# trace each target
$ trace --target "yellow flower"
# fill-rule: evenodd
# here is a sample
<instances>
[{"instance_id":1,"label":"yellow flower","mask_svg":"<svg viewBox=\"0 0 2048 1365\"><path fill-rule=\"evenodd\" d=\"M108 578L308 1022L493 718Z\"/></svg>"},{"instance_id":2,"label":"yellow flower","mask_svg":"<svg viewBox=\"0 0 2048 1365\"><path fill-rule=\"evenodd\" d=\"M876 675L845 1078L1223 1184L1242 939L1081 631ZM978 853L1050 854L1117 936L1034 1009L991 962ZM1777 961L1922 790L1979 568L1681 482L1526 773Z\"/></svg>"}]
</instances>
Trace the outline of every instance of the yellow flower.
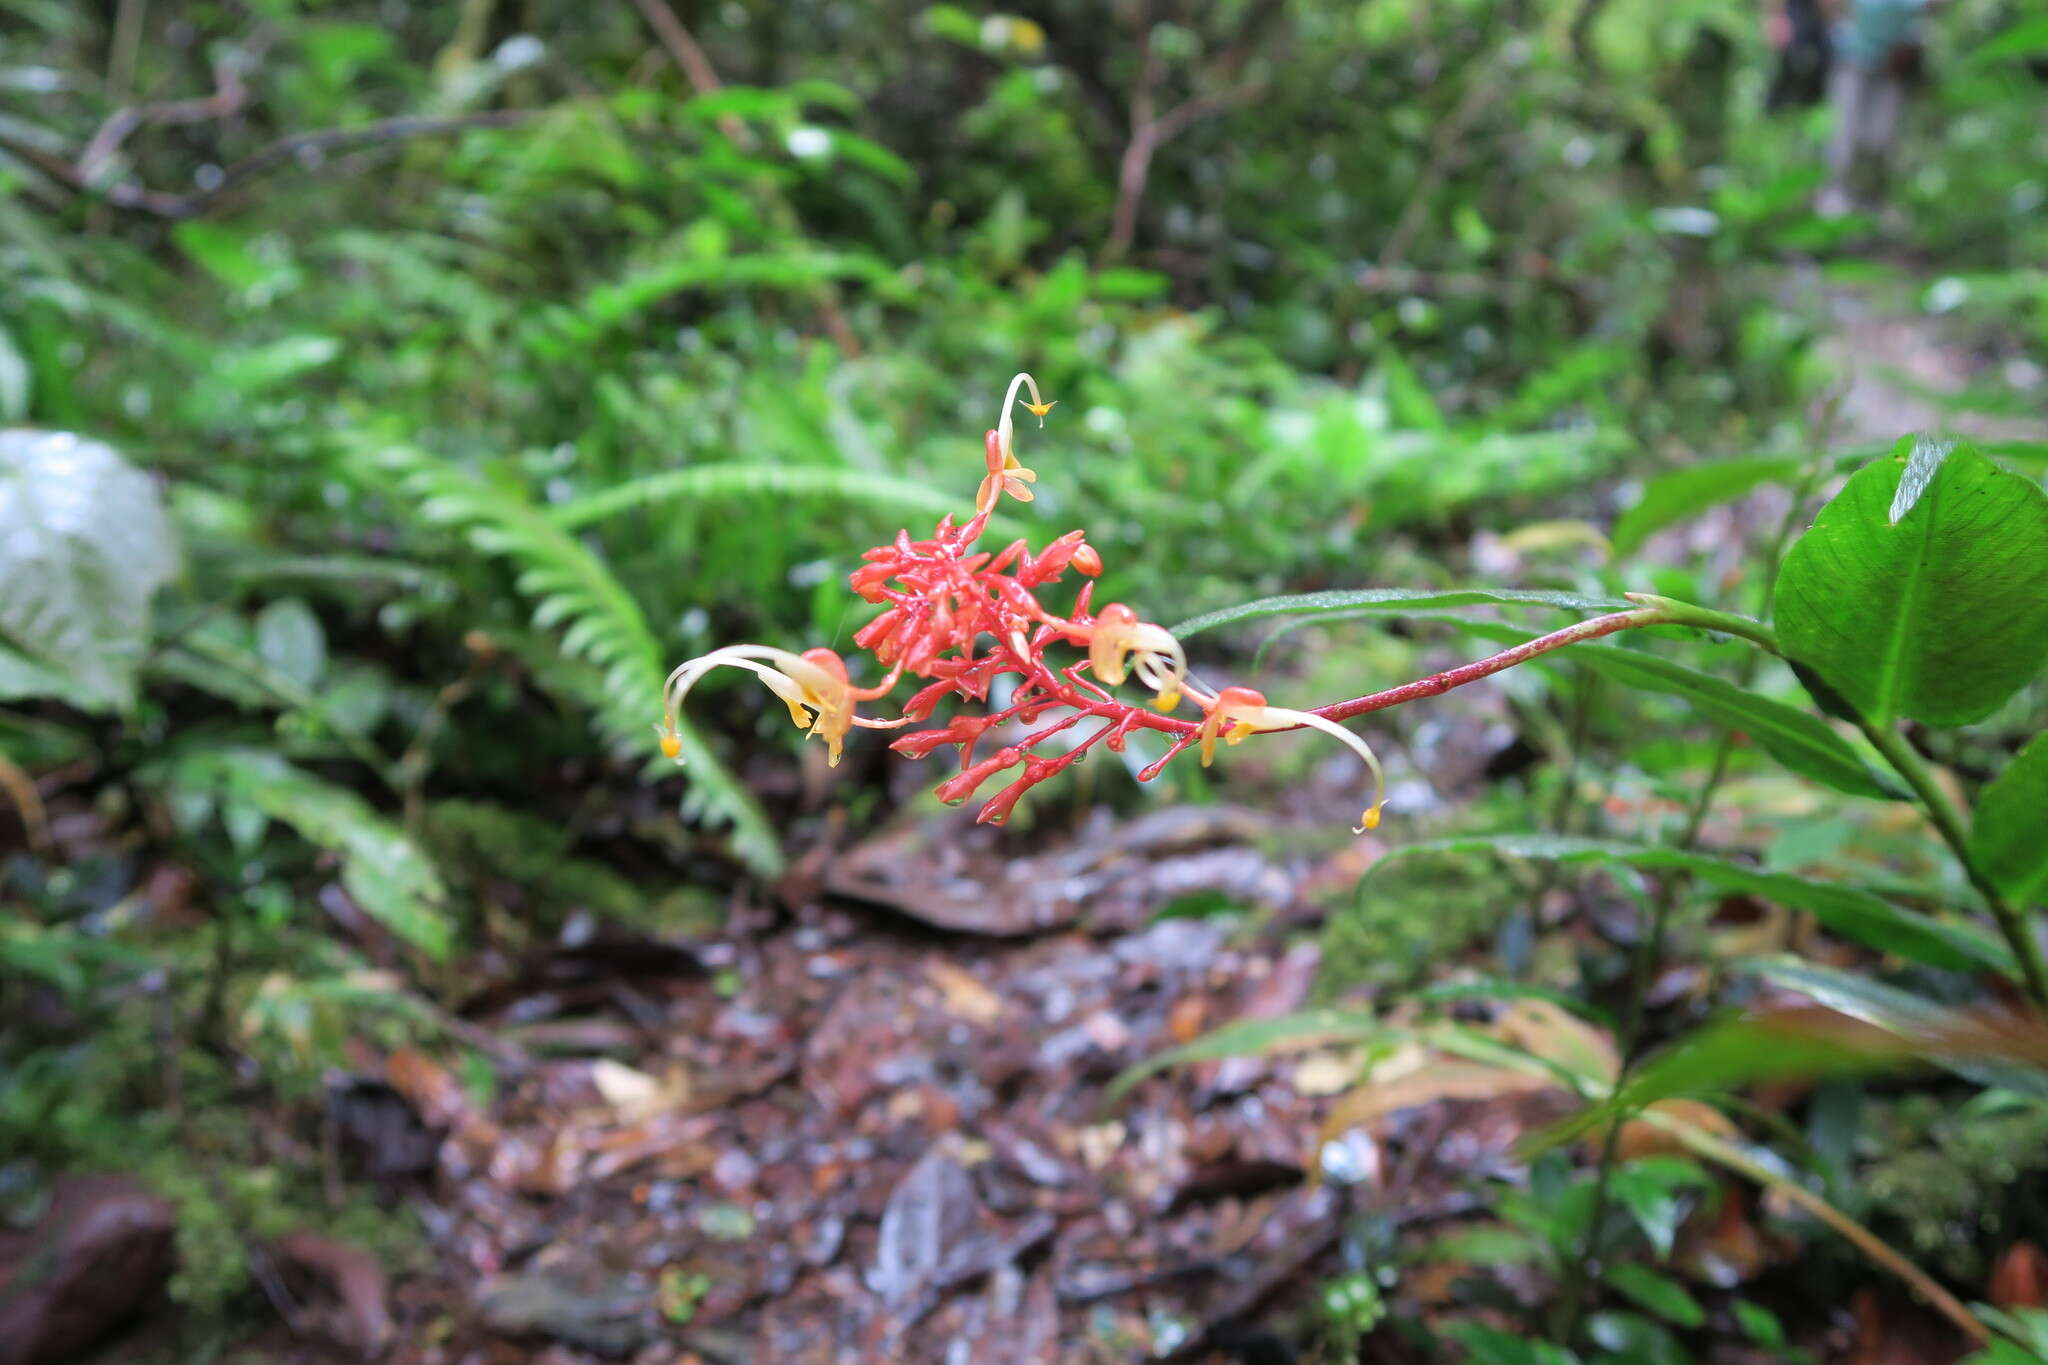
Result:
<instances>
[{"instance_id":1,"label":"yellow flower","mask_svg":"<svg viewBox=\"0 0 2048 1365\"><path fill-rule=\"evenodd\" d=\"M738 667L755 673L786 705L795 725L825 739L830 764L840 762L845 735L856 722L855 705L858 695L850 683L843 661L830 649L812 649L798 654L768 646L742 644L720 648L675 668L664 686L663 722L656 726L663 754L680 762L681 742L674 724L689 691L702 676L720 666Z\"/></svg>"},{"instance_id":2,"label":"yellow flower","mask_svg":"<svg viewBox=\"0 0 2048 1365\"><path fill-rule=\"evenodd\" d=\"M1034 378L1026 372L1014 375L1006 392L997 426L988 434L986 456L988 473L981 484L976 497L976 510L988 510L1004 491L1021 501L1032 501L1035 493L1028 485L1036 480L1036 472L1021 465L1014 452L1013 407L1018 404L1019 389L1028 389L1031 399L1022 405L1042 421L1055 402L1043 401Z\"/></svg>"},{"instance_id":3,"label":"yellow flower","mask_svg":"<svg viewBox=\"0 0 2048 1365\"><path fill-rule=\"evenodd\" d=\"M1386 797L1384 772L1375 754L1362 738L1337 723L1314 713L1270 706L1259 691L1242 687L1225 687L1207 707L1206 715L1198 731L1203 767L1211 764L1217 739L1233 745L1254 733L1303 727L1317 729L1339 740L1359 755L1371 772L1374 783L1374 796L1353 832L1362 833L1377 827Z\"/></svg>"},{"instance_id":4,"label":"yellow flower","mask_svg":"<svg viewBox=\"0 0 2048 1365\"><path fill-rule=\"evenodd\" d=\"M1094 675L1108 686L1120 685L1133 670L1146 687L1158 694L1156 705L1165 712L1177 705L1184 683L1186 660L1181 644L1168 632L1155 624L1140 621L1130 607L1114 602L1099 611L1089 631L1089 662Z\"/></svg>"}]
</instances>

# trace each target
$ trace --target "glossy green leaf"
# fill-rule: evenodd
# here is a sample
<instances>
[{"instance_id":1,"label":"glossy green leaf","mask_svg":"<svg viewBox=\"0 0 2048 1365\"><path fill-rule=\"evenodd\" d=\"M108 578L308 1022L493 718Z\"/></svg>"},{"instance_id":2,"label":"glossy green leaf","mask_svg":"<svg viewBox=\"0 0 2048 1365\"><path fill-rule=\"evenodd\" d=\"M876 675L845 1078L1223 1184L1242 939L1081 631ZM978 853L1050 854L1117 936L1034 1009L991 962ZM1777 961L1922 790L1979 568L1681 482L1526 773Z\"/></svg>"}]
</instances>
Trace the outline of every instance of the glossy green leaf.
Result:
<instances>
[{"instance_id":1,"label":"glossy green leaf","mask_svg":"<svg viewBox=\"0 0 2048 1365\"><path fill-rule=\"evenodd\" d=\"M1656 532L1695 516L1712 506L1740 497L1762 484L1794 478L1802 463L1795 457L1756 457L1715 461L1672 471L1648 481L1638 502L1618 519L1609 541L1617 558L1631 554Z\"/></svg>"},{"instance_id":2,"label":"glossy green leaf","mask_svg":"<svg viewBox=\"0 0 2048 1365\"><path fill-rule=\"evenodd\" d=\"M2007 899L2023 907L2048 901L2048 730L2031 739L1980 795L1969 840L1970 858Z\"/></svg>"},{"instance_id":3,"label":"glossy green leaf","mask_svg":"<svg viewBox=\"0 0 2048 1365\"><path fill-rule=\"evenodd\" d=\"M258 655L267 666L306 689L317 685L326 669L327 653L325 633L318 618L302 599L284 598L267 604L255 619L255 636Z\"/></svg>"},{"instance_id":4,"label":"glossy green leaf","mask_svg":"<svg viewBox=\"0 0 2048 1365\"><path fill-rule=\"evenodd\" d=\"M1691 1357L1674 1335L1660 1324L1639 1314L1611 1310L1592 1314L1586 1322L1587 1335L1604 1354L1594 1357L1595 1365L1691 1365Z\"/></svg>"},{"instance_id":5,"label":"glossy green leaf","mask_svg":"<svg viewBox=\"0 0 2048 1365\"><path fill-rule=\"evenodd\" d=\"M1372 612L1399 613L1478 605L1530 605L1581 611L1616 611L1633 609L1637 605L1626 600L1550 591L1464 588L1456 589L1372 589L1323 592L1265 598L1191 618L1173 627L1171 632L1183 638L1224 625L1267 617Z\"/></svg>"},{"instance_id":6,"label":"glossy green leaf","mask_svg":"<svg viewBox=\"0 0 2048 1365\"><path fill-rule=\"evenodd\" d=\"M1403 858L1434 852L1482 852L1566 863L1616 863L1646 870L1680 870L1724 889L1749 893L1812 914L1833 932L1860 943L1925 964L1959 970L1990 969L2011 974L2014 968L2009 952L1981 931L1906 911L1868 892L1849 886L1766 872L1713 856L1671 848L1532 834L1464 836L1403 846L1390 851L1366 874L1366 882Z\"/></svg>"},{"instance_id":7,"label":"glossy green leaf","mask_svg":"<svg viewBox=\"0 0 2048 1365\"><path fill-rule=\"evenodd\" d=\"M1879 1072L1912 1062L1912 1050L1887 1034L1844 1015L1818 1011L1780 1011L1713 1024L1693 1032L1649 1060L1615 1093L1528 1141L1534 1151L1577 1138L1665 1099L1727 1093L1757 1082Z\"/></svg>"},{"instance_id":8,"label":"glossy green leaf","mask_svg":"<svg viewBox=\"0 0 2048 1365\"><path fill-rule=\"evenodd\" d=\"M1706 1317L1704 1310L1685 1288L1675 1280L1638 1263L1623 1261L1609 1267L1605 1276L1607 1284L1662 1320L1687 1328L1695 1328L1704 1324Z\"/></svg>"},{"instance_id":9,"label":"glossy green leaf","mask_svg":"<svg viewBox=\"0 0 2048 1365\"><path fill-rule=\"evenodd\" d=\"M1681 1157L1648 1157L1615 1167L1610 1177L1610 1191L1616 1203L1628 1212L1659 1258L1668 1258L1674 1248L1677 1231L1691 1205L1685 1192L1709 1187L1712 1182L1696 1163Z\"/></svg>"},{"instance_id":10,"label":"glossy green leaf","mask_svg":"<svg viewBox=\"0 0 2048 1365\"><path fill-rule=\"evenodd\" d=\"M135 673L146 647L150 598L176 571L177 547L154 482L106 445L65 432L17 429L0 431L0 601L0 636L35 662L72 680L67 699L86 707L124 704L133 692Z\"/></svg>"},{"instance_id":11,"label":"glossy green leaf","mask_svg":"<svg viewBox=\"0 0 2048 1365\"><path fill-rule=\"evenodd\" d=\"M1445 1333L1464 1347L1467 1365L1578 1365L1579 1357L1567 1348L1548 1341L1517 1336L1470 1320L1450 1324Z\"/></svg>"},{"instance_id":12,"label":"glossy green leaf","mask_svg":"<svg viewBox=\"0 0 2048 1365\"><path fill-rule=\"evenodd\" d=\"M1924 442L1901 446L1853 476L1787 556L1776 587L1775 614L1779 639L1787 656L1813 669L1876 724L1907 717L1940 726L1980 721L2037 674L2048 655L2048 495L2030 481L2000 469L1970 448Z\"/></svg>"},{"instance_id":13,"label":"glossy green leaf","mask_svg":"<svg viewBox=\"0 0 2048 1365\"><path fill-rule=\"evenodd\" d=\"M2000 1048L2009 1054L2027 1046L2025 1033L1985 1040L2000 1045L1961 1055L1946 1044L1957 1017L1948 1006L1876 980L1866 973L1840 970L1790 957L1756 959L1732 964L1731 969L1762 977L1804 993L1822 1005L1893 1034L1923 1058L1977 1083L2048 1099L2048 1070L2023 1055L1999 1055Z\"/></svg>"}]
</instances>

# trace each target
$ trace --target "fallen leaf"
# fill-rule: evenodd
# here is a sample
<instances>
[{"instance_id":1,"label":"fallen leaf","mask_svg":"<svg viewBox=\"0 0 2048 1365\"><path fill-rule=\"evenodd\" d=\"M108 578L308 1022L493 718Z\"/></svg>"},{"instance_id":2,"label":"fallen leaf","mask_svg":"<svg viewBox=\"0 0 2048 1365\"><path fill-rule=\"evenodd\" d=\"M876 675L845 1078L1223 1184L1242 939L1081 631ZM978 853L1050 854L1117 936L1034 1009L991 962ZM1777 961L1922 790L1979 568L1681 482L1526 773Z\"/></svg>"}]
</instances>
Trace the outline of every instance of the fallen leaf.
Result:
<instances>
[{"instance_id":1,"label":"fallen leaf","mask_svg":"<svg viewBox=\"0 0 2048 1365\"><path fill-rule=\"evenodd\" d=\"M1002 1000L977 978L963 968L940 959L934 959L926 963L926 974L940 990L947 1009L958 1016L981 1025L992 1024L1001 1016Z\"/></svg>"}]
</instances>

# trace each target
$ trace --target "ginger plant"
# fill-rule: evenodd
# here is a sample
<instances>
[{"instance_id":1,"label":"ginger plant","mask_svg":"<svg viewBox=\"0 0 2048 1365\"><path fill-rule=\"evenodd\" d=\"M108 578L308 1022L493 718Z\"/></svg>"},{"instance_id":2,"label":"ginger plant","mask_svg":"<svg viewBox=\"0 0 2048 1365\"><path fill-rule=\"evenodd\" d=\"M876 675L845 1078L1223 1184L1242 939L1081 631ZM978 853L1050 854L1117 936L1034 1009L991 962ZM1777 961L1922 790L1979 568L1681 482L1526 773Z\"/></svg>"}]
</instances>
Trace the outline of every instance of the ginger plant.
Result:
<instances>
[{"instance_id":1,"label":"ginger plant","mask_svg":"<svg viewBox=\"0 0 2048 1365\"><path fill-rule=\"evenodd\" d=\"M693 685L716 667L737 667L754 673L785 703L796 726L823 740L835 765L852 729L895 730L928 720L947 697L986 707L998 678L1017 679L1003 706L959 711L941 725L900 735L890 747L912 758L957 745L961 770L935 789L949 804L964 801L999 773L1016 773L978 812L980 822L1002 823L1028 790L1080 761L1099 743L1120 753L1135 730L1157 731L1169 738L1165 753L1137 775L1146 782L1191 748L1208 767L1218 744L1303 728L1317 729L1349 747L1367 767L1373 790L1353 829L1361 833L1377 826L1387 794L1383 768L1367 742L1339 722L1360 714L1447 691L1562 647L1645 625L1692 624L1756 637L1758 624L1680 603L1632 595L1640 609L1591 618L1467 665L1365 696L1306 710L1275 706L1250 686L1205 687L1189 670L1185 649L1171 633L1122 602L1093 607L1093 581L1081 583L1064 615L1049 608L1042 597L1071 571L1090 581L1102 573L1101 557L1079 529L1060 535L1035 554L1022 539L994 552L976 548L1004 496L1029 502L1038 475L1017 459L1013 415L1019 403L1042 422L1051 408L1029 373L1011 380L997 422L984 436L985 475L966 523L943 517L929 538L914 541L907 530L865 553L849 581L856 594L886 608L852 637L883 671L874 686L856 686L844 658L830 649L789 650L757 643L725 646L688 661L667 675L657 733L666 756L682 761L677 719ZM890 694L906 678L925 680L893 719L863 715L858 708ZM1013 721L1028 731L977 757L989 733ZM1056 735L1093 722L1094 728L1059 753L1040 752ZM1133 680L1151 693L1149 703L1126 700L1114 690ZM1055 649L1079 651L1077 658L1048 657ZM1185 702L1200 716L1178 715Z\"/></svg>"}]
</instances>

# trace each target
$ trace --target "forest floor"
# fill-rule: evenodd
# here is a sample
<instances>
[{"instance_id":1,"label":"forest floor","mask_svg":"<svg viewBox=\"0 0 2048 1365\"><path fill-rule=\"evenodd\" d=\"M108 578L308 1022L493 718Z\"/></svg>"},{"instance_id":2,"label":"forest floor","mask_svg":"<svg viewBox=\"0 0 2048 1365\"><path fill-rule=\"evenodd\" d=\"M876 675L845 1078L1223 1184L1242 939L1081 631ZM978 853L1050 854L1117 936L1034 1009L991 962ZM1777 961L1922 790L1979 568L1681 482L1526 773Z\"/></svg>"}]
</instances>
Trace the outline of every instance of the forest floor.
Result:
<instances>
[{"instance_id":1,"label":"forest floor","mask_svg":"<svg viewBox=\"0 0 2048 1365\"><path fill-rule=\"evenodd\" d=\"M1566 1097L1542 1085L1428 1097L1321 1141L1326 1118L1355 1073L1356 1054L1339 1044L1193 1063L1109 1093L1124 1070L1231 1020L1274 1019L1315 1005L1320 956L1312 931L1382 849L1373 837L1333 842L1323 827L1350 795L1294 793L1278 815L1230 807L1168 808L1120 821L1102 813L1023 841L949 815L907 819L854 843L817 843L777 885L742 888L716 937L640 936L584 920L465 1011L465 1029L491 1061L490 1099L421 1052L402 1049L331 1083L323 1158L418 1210L431 1269L393 1275L313 1233L284 1248L263 1276L286 1321L249 1345L265 1359L427 1362L814 1365L851 1361L957 1365L1296 1358L1255 1324L1298 1309L1360 1249L1427 1236L1483 1207L1474 1182L1516 1173L1516 1140L1564 1112ZM1968 389L1997 358L1940 320L1829 287L1822 357L1843 376L1843 445L1925 428L2039 437L2040 424L1957 416L1937 395ZM1833 1359L1945 1361L1955 1342L1881 1356L1922 1324L1910 1305L1870 1302L1807 1314L1806 1341ZM1734 1191L1720 1214L1685 1229L1676 1258L1766 1275L1773 1252ZM1530 1001L1474 1008L1472 1020L1530 1044L1611 1046L1561 1011ZM1458 1263L1444 1260L1401 1279L1402 1305L1424 1317L1457 1301ZM1478 695L1450 712L1460 736L1497 732L1500 715ZM1551 931L1592 935L1599 906L1561 908ZM1465 739L1467 785L1483 781L1491 740ZM148 1325L112 1358L149 1347ZM1374 1360L1410 1358L1392 1341Z\"/></svg>"}]
</instances>

